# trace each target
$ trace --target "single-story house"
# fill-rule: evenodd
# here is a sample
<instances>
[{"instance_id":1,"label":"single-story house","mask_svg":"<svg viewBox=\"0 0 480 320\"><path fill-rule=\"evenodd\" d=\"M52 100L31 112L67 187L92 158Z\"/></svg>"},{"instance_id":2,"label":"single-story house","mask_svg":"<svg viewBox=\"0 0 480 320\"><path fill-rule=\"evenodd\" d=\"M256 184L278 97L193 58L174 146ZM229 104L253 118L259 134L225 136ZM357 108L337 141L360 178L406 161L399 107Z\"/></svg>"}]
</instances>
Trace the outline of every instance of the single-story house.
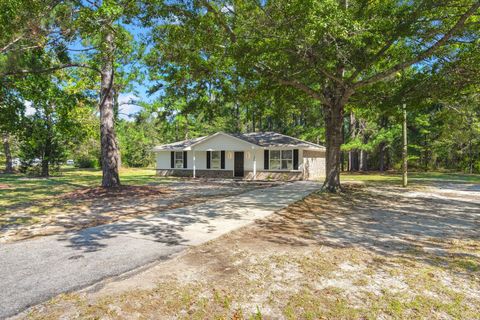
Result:
<instances>
[{"instance_id":1,"label":"single-story house","mask_svg":"<svg viewBox=\"0 0 480 320\"><path fill-rule=\"evenodd\" d=\"M230 133L219 132L212 135L156 146L153 150L156 154L156 166L157 174L163 176L222 178L236 178L266 180L270 179L287 180L309 180L318 179L325 176L325 147L312 143L274 132Z\"/></svg>"}]
</instances>

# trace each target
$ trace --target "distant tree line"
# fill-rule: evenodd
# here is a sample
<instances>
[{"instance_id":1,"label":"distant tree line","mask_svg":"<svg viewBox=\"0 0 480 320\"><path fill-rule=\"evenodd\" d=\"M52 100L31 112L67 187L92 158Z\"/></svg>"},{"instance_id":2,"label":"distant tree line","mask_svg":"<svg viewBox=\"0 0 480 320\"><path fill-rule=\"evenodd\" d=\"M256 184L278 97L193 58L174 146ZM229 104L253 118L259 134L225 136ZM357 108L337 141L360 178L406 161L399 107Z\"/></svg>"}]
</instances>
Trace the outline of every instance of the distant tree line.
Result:
<instances>
[{"instance_id":1,"label":"distant tree line","mask_svg":"<svg viewBox=\"0 0 480 320\"><path fill-rule=\"evenodd\" d=\"M479 36L479 2L475 0L429 1L302 0L286 1L236 1L226 0L172 1L113 0L109 1L33 0L5 0L0 3L0 127L6 171L12 171L12 158L21 157L27 169L34 162L40 162L39 174L48 176L51 169L71 157L81 166L99 167L103 170L102 187L120 186L119 166L147 166L153 163L152 147L156 144L200 136L216 132L276 131L325 145L327 174L324 186L327 191L335 192L340 189L340 171L397 170L400 164L400 108L405 103L408 112L409 154L411 167L421 170L445 169L479 173L479 76L480 71ZM148 86L149 101L135 101L143 110L128 119L121 115L121 94L135 93L139 86Z\"/></svg>"}]
</instances>

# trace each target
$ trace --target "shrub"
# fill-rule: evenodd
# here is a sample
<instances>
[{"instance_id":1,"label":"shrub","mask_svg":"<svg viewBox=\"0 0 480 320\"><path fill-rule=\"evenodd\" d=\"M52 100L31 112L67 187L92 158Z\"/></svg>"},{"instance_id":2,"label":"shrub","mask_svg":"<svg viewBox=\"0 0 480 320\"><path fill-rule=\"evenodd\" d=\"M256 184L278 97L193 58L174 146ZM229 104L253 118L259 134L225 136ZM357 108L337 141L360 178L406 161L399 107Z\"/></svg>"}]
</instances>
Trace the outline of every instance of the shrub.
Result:
<instances>
[{"instance_id":1,"label":"shrub","mask_svg":"<svg viewBox=\"0 0 480 320\"><path fill-rule=\"evenodd\" d=\"M79 168L98 168L100 167L99 160L95 158L82 156L84 157L77 158L75 162L75 166Z\"/></svg>"}]
</instances>

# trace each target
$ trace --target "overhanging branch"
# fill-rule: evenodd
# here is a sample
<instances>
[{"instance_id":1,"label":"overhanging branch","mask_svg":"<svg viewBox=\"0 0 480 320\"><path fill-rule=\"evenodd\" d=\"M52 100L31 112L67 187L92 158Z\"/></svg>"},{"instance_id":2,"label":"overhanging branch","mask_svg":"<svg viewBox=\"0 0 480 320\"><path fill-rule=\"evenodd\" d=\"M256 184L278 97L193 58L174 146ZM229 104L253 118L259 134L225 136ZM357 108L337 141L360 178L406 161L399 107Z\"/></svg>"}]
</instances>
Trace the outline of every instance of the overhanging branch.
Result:
<instances>
[{"instance_id":1,"label":"overhanging branch","mask_svg":"<svg viewBox=\"0 0 480 320\"><path fill-rule=\"evenodd\" d=\"M354 89L374 83L389 77L398 72L433 55L434 52L440 47L446 44L447 41L461 29L464 25L467 19L475 13L480 7L480 1L476 1L460 18L450 30L439 40L434 44L414 58L410 60L396 65L389 69L379 73L371 77L353 84Z\"/></svg>"},{"instance_id":2,"label":"overhanging branch","mask_svg":"<svg viewBox=\"0 0 480 320\"><path fill-rule=\"evenodd\" d=\"M202 1L202 2L205 6L209 12L213 13L216 19L227 33L229 35L230 39L233 43L237 43L237 37L233 30L232 29L223 18L217 9L212 6L208 0L204 0L206 1Z\"/></svg>"},{"instance_id":3,"label":"overhanging branch","mask_svg":"<svg viewBox=\"0 0 480 320\"><path fill-rule=\"evenodd\" d=\"M279 84L287 85L302 91L306 93L310 96L316 99L321 101L324 104L330 106L330 104L325 98L323 95L306 85L300 82L293 80L282 79L278 79Z\"/></svg>"},{"instance_id":4,"label":"overhanging branch","mask_svg":"<svg viewBox=\"0 0 480 320\"><path fill-rule=\"evenodd\" d=\"M18 76L28 74L33 74L46 73L69 68L83 68L93 70L100 73L100 70L94 67L84 64L72 63L68 63L70 64L66 64L47 68L39 69L28 69L14 70L3 73L0 74L0 76Z\"/></svg>"}]
</instances>

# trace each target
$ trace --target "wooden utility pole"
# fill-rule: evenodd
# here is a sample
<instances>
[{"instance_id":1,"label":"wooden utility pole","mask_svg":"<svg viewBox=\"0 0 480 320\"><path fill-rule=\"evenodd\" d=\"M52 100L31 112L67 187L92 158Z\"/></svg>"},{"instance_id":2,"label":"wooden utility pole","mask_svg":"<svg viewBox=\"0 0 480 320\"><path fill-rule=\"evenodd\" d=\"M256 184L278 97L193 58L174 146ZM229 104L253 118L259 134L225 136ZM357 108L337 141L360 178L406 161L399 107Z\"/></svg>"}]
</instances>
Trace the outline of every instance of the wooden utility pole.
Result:
<instances>
[{"instance_id":1,"label":"wooden utility pole","mask_svg":"<svg viewBox=\"0 0 480 320\"><path fill-rule=\"evenodd\" d=\"M403 107L403 148L402 157L403 163L402 167L403 175L402 183L403 187L407 187L408 183L408 175L407 177L408 171L408 164L407 155L408 157L407 148L407 118L406 105L404 102Z\"/></svg>"}]
</instances>

